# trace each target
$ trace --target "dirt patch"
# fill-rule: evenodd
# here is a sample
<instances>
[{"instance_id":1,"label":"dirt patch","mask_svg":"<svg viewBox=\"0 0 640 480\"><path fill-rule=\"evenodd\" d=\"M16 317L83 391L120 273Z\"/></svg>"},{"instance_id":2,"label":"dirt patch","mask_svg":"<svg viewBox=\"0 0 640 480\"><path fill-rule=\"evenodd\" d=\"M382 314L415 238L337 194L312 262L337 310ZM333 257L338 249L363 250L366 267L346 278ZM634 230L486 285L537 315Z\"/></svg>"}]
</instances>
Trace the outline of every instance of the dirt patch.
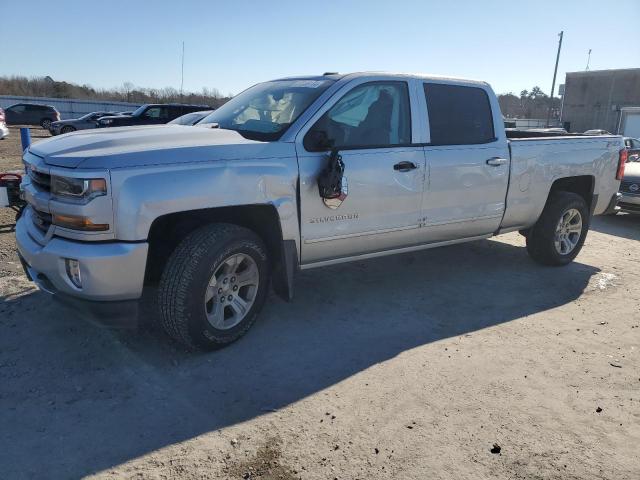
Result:
<instances>
[{"instance_id":1,"label":"dirt patch","mask_svg":"<svg viewBox=\"0 0 640 480\"><path fill-rule=\"evenodd\" d=\"M14 233L16 212L12 209L0 207L0 278L12 275L20 274L22 271L16 252L16 246ZM10 134L0 141L0 173L4 173L12 171L17 171L22 172L22 151L20 137L20 126L9 126ZM31 127L30 129L32 141L34 143L50 137L49 132L41 128Z\"/></svg>"},{"instance_id":2,"label":"dirt patch","mask_svg":"<svg viewBox=\"0 0 640 480\"><path fill-rule=\"evenodd\" d=\"M10 275L15 275L22 272L22 268L20 265L16 251L16 244L14 231L15 227L15 220L16 212L8 208L0 208L0 278Z\"/></svg>"},{"instance_id":3,"label":"dirt patch","mask_svg":"<svg viewBox=\"0 0 640 480\"><path fill-rule=\"evenodd\" d=\"M233 461L229 459L229 463L222 470L229 478L233 478L253 480L253 479L272 480L297 480L301 477L297 472L282 463L282 455L280 441L278 438L273 437L266 440L265 444L258 448L254 455L246 459Z\"/></svg>"},{"instance_id":4,"label":"dirt patch","mask_svg":"<svg viewBox=\"0 0 640 480\"><path fill-rule=\"evenodd\" d=\"M0 141L0 173L15 170L22 170L22 152L20 130L20 126L9 126L9 135ZM30 133L33 144L43 139L52 137L49 132L39 127L30 127Z\"/></svg>"}]
</instances>

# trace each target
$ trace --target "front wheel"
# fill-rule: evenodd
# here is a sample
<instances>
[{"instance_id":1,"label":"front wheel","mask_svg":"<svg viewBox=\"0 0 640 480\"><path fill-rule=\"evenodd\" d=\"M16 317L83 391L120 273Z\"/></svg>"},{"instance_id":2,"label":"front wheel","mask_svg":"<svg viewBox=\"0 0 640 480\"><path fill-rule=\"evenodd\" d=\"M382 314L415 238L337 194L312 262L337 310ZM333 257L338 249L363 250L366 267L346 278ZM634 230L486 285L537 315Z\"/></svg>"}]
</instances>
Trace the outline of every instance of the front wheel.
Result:
<instances>
[{"instance_id":1,"label":"front wheel","mask_svg":"<svg viewBox=\"0 0 640 480\"><path fill-rule=\"evenodd\" d=\"M212 224L194 231L183 240L170 257L161 278L159 292L159 302L162 326L169 336L188 347L209 350L230 344L246 333L256 320L266 298L269 282L269 261L266 249L260 238L248 229L228 224Z\"/></svg>"},{"instance_id":2,"label":"front wheel","mask_svg":"<svg viewBox=\"0 0 640 480\"><path fill-rule=\"evenodd\" d=\"M73 126L66 126L62 128L61 133L64 134L72 132L76 130Z\"/></svg>"},{"instance_id":3,"label":"front wheel","mask_svg":"<svg viewBox=\"0 0 640 480\"><path fill-rule=\"evenodd\" d=\"M550 197L537 223L530 229L526 239L527 250L530 256L537 262L545 265L560 266L570 263L579 253L584 243L589 227L589 212L584 198L574 193L568 192L555 192Z\"/></svg>"}]
</instances>

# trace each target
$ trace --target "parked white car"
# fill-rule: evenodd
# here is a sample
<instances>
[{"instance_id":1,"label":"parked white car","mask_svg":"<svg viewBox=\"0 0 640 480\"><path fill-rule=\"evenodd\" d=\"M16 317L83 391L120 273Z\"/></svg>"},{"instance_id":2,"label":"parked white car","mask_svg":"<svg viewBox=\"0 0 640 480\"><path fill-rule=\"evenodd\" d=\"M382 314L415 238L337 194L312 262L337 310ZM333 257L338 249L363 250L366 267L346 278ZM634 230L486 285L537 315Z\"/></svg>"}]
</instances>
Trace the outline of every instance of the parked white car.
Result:
<instances>
[{"instance_id":1,"label":"parked white car","mask_svg":"<svg viewBox=\"0 0 640 480\"><path fill-rule=\"evenodd\" d=\"M7 126L4 122L0 122L0 140L3 139L9 135L9 130Z\"/></svg>"}]
</instances>

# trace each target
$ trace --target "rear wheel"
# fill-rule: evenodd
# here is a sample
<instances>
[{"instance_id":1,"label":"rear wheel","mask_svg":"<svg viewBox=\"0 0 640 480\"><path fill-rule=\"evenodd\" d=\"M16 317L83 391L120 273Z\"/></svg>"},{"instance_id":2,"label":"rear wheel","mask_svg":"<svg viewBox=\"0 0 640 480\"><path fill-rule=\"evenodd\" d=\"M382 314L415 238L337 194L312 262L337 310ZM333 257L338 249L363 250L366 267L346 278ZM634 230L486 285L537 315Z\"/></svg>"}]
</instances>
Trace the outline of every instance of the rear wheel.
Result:
<instances>
[{"instance_id":1,"label":"rear wheel","mask_svg":"<svg viewBox=\"0 0 640 480\"><path fill-rule=\"evenodd\" d=\"M589 214L586 202L581 196L570 192L555 192L550 197L537 223L530 229L526 238L527 249L530 256L536 261L545 265L561 266L570 263L579 253L584 243L589 227Z\"/></svg>"},{"instance_id":2,"label":"rear wheel","mask_svg":"<svg viewBox=\"0 0 640 480\"><path fill-rule=\"evenodd\" d=\"M61 129L61 133L63 133L63 134L72 132L76 130L77 129L72 126L66 126Z\"/></svg>"},{"instance_id":3,"label":"rear wheel","mask_svg":"<svg viewBox=\"0 0 640 480\"><path fill-rule=\"evenodd\" d=\"M44 129L48 130L51 125L52 121L53 120L49 119L45 118L40 121L40 126Z\"/></svg>"},{"instance_id":4,"label":"rear wheel","mask_svg":"<svg viewBox=\"0 0 640 480\"><path fill-rule=\"evenodd\" d=\"M159 292L159 303L163 329L174 339L190 348L212 349L222 347L240 338L254 323L265 301L269 282L269 263L266 249L260 238L248 229L228 224L212 224L199 229L187 236L171 255L161 278Z\"/></svg>"}]
</instances>

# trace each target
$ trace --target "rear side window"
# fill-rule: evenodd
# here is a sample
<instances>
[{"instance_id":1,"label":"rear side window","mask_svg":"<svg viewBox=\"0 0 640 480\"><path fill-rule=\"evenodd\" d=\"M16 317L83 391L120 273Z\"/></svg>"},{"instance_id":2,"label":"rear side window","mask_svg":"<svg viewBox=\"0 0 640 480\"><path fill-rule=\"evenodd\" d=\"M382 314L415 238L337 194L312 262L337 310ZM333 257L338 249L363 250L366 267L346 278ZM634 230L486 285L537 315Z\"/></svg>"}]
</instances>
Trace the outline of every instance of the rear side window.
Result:
<instances>
[{"instance_id":1,"label":"rear side window","mask_svg":"<svg viewBox=\"0 0 640 480\"><path fill-rule=\"evenodd\" d=\"M151 118L164 119L169 117L168 107L161 107L157 106L159 107L152 107L148 108L144 114L145 117Z\"/></svg>"},{"instance_id":2,"label":"rear side window","mask_svg":"<svg viewBox=\"0 0 640 480\"><path fill-rule=\"evenodd\" d=\"M487 143L495 140L492 114L489 99L485 91L481 88L451 85L424 83L424 90L427 104L432 145L462 145Z\"/></svg>"}]
</instances>

